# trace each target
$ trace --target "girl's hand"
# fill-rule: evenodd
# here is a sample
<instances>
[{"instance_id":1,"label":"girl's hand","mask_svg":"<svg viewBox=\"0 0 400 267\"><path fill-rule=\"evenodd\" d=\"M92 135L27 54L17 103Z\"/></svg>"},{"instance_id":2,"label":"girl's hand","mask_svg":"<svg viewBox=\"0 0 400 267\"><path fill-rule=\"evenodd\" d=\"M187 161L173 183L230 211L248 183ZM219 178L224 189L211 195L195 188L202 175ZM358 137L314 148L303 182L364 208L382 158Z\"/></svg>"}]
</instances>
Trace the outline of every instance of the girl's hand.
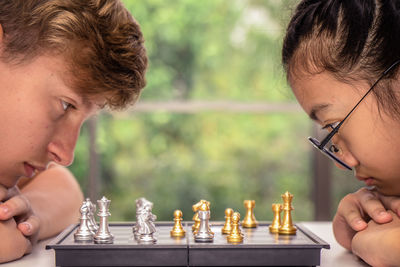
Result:
<instances>
[{"instance_id":1,"label":"girl's hand","mask_svg":"<svg viewBox=\"0 0 400 267\"><path fill-rule=\"evenodd\" d=\"M400 197L395 197L385 196L375 191L362 188L356 192L349 194L342 199L339 204L338 209L333 221L333 230L335 237L339 244L348 249L351 250L351 243L354 236L357 232L363 230L367 227L367 223L371 220L380 224L392 222L393 217L386 209L392 210L396 214L400 215Z\"/></svg>"},{"instance_id":2,"label":"girl's hand","mask_svg":"<svg viewBox=\"0 0 400 267\"><path fill-rule=\"evenodd\" d=\"M357 232L352 241L352 252L369 264L375 267L398 266L400 259L400 244L398 241L400 238L400 220L398 215L389 211L394 219L390 223L380 224L372 220L369 221L368 226L365 230Z\"/></svg>"}]
</instances>

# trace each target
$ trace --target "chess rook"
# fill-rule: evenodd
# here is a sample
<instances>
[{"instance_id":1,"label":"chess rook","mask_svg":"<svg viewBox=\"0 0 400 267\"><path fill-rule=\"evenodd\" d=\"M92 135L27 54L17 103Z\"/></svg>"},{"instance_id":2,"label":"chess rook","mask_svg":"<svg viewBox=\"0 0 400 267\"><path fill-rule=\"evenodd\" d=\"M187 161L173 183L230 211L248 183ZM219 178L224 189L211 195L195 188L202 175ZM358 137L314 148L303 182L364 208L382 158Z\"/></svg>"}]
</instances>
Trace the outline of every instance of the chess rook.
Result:
<instances>
[{"instance_id":1,"label":"chess rook","mask_svg":"<svg viewBox=\"0 0 400 267\"><path fill-rule=\"evenodd\" d=\"M111 214L109 211L109 206L111 201L109 200L104 196L103 195L102 199L97 201L98 206L99 210L97 214L99 216L100 220L99 228L94 236L94 242L98 244L109 244L113 243L114 238L112 234L110 233L108 225L108 218Z\"/></svg>"},{"instance_id":2,"label":"chess rook","mask_svg":"<svg viewBox=\"0 0 400 267\"><path fill-rule=\"evenodd\" d=\"M256 220L254 213L255 201L256 200L245 200L244 203L244 205L246 209L246 214L244 219L242 223L242 226L245 228L253 228L257 227L258 223Z\"/></svg>"},{"instance_id":3,"label":"chess rook","mask_svg":"<svg viewBox=\"0 0 400 267\"><path fill-rule=\"evenodd\" d=\"M199 229L198 230L194 235L195 242L212 242L214 238L214 234L210 229L209 224L210 214L210 210L207 202L204 202L200 207L199 211L198 209L198 214L200 221Z\"/></svg>"},{"instance_id":4,"label":"chess rook","mask_svg":"<svg viewBox=\"0 0 400 267\"><path fill-rule=\"evenodd\" d=\"M93 239L93 234L89 228L88 225L88 214L89 210L84 201L80 209L81 216L80 217L80 223L79 227L74 235L74 239L76 242L87 241L92 241Z\"/></svg>"},{"instance_id":5,"label":"chess rook","mask_svg":"<svg viewBox=\"0 0 400 267\"><path fill-rule=\"evenodd\" d=\"M240 226L240 215L238 212L234 212L232 216L232 229L231 231L227 237L227 241L230 243L239 243L243 242L243 234L241 233Z\"/></svg>"},{"instance_id":6,"label":"chess rook","mask_svg":"<svg viewBox=\"0 0 400 267\"><path fill-rule=\"evenodd\" d=\"M175 210L174 213L174 224L173 228L170 232L171 237L184 237L185 235L185 230L184 230L181 222L182 220L182 215L183 217L182 211L178 210Z\"/></svg>"},{"instance_id":7,"label":"chess rook","mask_svg":"<svg viewBox=\"0 0 400 267\"><path fill-rule=\"evenodd\" d=\"M294 209L291 204L292 203L293 195L286 191L282 196L283 202L283 212L284 210L283 220L280 228L279 229L279 234L293 235L296 234L297 228L293 225L292 221L291 212Z\"/></svg>"},{"instance_id":8,"label":"chess rook","mask_svg":"<svg viewBox=\"0 0 400 267\"><path fill-rule=\"evenodd\" d=\"M231 208L227 208L225 211L225 223L222 229L221 230L222 234L229 234L231 232L232 228L232 220L233 210Z\"/></svg>"},{"instance_id":9,"label":"chess rook","mask_svg":"<svg viewBox=\"0 0 400 267\"><path fill-rule=\"evenodd\" d=\"M280 215L282 210L282 206L283 205L274 203L273 205L272 203L273 219L273 220L270 226L269 227L269 231L272 233L279 233L279 229L281 226L281 217Z\"/></svg>"}]
</instances>

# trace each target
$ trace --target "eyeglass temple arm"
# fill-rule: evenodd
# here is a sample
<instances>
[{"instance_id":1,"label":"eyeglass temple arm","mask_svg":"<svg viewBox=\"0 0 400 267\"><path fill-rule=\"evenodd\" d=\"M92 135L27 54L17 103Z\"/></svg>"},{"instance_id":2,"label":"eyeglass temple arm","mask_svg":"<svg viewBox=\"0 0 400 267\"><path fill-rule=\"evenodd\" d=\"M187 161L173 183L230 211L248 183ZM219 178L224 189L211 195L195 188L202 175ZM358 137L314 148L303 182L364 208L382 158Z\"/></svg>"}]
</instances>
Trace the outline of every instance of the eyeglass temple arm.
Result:
<instances>
[{"instance_id":1,"label":"eyeglass temple arm","mask_svg":"<svg viewBox=\"0 0 400 267\"><path fill-rule=\"evenodd\" d=\"M337 133L339 129L344 122L352 113L356 108L363 100L372 90L381 79L388 73L399 63L400 63L400 60L398 60L392 64L388 69L386 69L376 82L375 82L367 92L358 102L346 116L327 136L323 139L319 146L320 149L322 149L329 141L333 136L333 135Z\"/></svg>"}]
</instances>

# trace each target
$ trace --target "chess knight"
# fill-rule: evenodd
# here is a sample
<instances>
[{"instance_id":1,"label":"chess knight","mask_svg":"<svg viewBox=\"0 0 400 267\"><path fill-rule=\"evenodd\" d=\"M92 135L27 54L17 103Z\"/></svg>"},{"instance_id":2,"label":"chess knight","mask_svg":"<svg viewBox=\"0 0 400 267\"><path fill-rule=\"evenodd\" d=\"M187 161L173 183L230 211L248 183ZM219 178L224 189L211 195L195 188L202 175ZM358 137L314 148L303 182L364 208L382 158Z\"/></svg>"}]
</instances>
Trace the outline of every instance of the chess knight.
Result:
<instances>
[{"instance_id":1,"label":"chess knight","mask_svg":"<svg viewBox=\"0 0 400 267\"><path fill-rule=\"evenodd\" d=\"M141 242L142 241L155 241L155 239L152 235L156 232L156 228L154 222L157 218L156 215L152 214L152 211L153 203L143 198L141 198L136 201L140 203L136 203L138 208L137 213L137 226L136 224L137 229L137 233L140 237Z\"/></svg>"}]
</instances>

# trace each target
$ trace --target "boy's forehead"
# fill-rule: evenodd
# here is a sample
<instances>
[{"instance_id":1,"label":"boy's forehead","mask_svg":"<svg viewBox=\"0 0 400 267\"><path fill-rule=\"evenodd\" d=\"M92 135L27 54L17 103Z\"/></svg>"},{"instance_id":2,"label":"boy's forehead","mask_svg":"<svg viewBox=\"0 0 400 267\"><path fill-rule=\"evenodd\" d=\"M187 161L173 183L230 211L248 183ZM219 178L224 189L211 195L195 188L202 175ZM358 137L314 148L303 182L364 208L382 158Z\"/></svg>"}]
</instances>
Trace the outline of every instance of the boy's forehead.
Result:
<instances>
[{"instance_id":1,"label":"boy's forehead","mask_svg":"<svg viewBox=\"0 0 400 267\"><path fill-rule=\"evenodd\" d=\"M84 94L79 94L79 96L81 99L83 105L88 109L94 110L98 110L103 109L106 105L106 97L104 96L100 96L96 95L92 96L82 95Z\"/></svg>"}]
</instances>

